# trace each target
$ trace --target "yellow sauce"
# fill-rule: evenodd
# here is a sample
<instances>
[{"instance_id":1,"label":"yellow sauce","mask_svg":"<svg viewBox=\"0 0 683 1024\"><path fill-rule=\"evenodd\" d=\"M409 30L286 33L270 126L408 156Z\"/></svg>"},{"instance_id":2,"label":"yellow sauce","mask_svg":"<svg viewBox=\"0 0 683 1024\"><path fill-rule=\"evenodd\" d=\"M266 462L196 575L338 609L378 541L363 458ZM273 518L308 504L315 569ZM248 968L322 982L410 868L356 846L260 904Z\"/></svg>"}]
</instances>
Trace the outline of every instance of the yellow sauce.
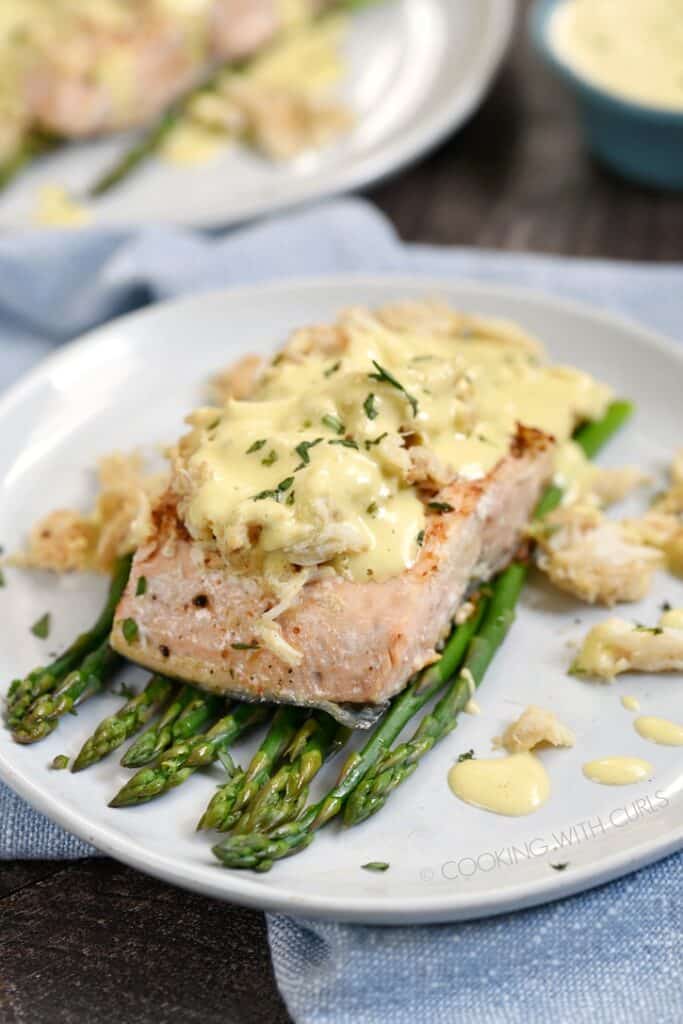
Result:
<instances>
[{"instance_id":1,"label":"yellow sauce","mask_svg":"<svg viewBox=\"0 0 683 1024\"><path fill-rule=\"evenodd\" d=\"M181 512L193 537L215 543L225 557L249 550L262 556L279 555L295 565L329 564L356 580L385 579L401 572L416 561L427 509L410 477L411 457L403 439L436 459L447 480L458 474L471 480L484 476L507 451L518 421L539 427L565 442L578 419L600 416L609 398L608 390L580 371L543 364L529 346L512 340L499 325L469 324L453 333L392 329L364 310L349 314L343 322L344 349L328 355L307 346L305 331L267 372L249 401L229 400L223 409L203 413L207 425L197 428L185 447Z\"/></svg>"},{"instance_id":2,"label":"yellow sauce","mask_svg":"<svg viewBox=\"0 0 683 1024\"><path fill-rule=\"evenodd\" d=\"M73 200L64 188L54 185L47 185L40 188L38 205L35 215L35 220L42 225L53 227L72 228L81 227L91 222L92 218L91 212Z\"/></svg>"},{"instance_id":3,"label":"yellow sauce","mask_svg":"<svg viewBox=\"0 0 683 1024\"><path fill-rule=\"evenodd\" d=\"M304 18L297 29L267 49L253 60L245 77L250 81L283 88L294 88L310 95L319 95L340 80L344 70L344 63L341 48L348 25L348 19L341 15L306 24Z\"/></svg>"},{"instance_id":4,"label":"yellow sauce","mask_svg":"<svg viewBox=\"0 0 683 1024\"><path fill-rule=\"evenodd\" d=\"M467 803L497 814L516 817L531 814L546 802L550 793L550 784L546 771L539 759L530 753L526 752L488 760L471 759L455 764L449 772L448 783L453 793L460 799Z\"/></svg>"},{"instance_id":5,"label":"yellow sauce","mask_svg":"<svg viewBox=\"0 0 683 1024\"><path fill-rule=\"evenodd\" d=\"M591 761L583 765L583 774L591 781L605 785L626 785L640 782L652 777L654 773L654 768L649 762L635 757L615 756Z\"/></svg>"},{"instance_id":6,"label":"yellow sauce","mask_svg":"<svg viewBox=\"0 0 683 1024\"><path fill-rule=\"evenodd\" d=\"M207 163L213 160L224 148L228 139L227 134L219 134L214 130L189 119L184 119L178 124L164 141L161 151L161 155L165 161L181 166L193 166Z\"/></svg>"},{"instance_id":7,"label":"yellow sauce","mask_svg":"<svg viewBox=\"0 0 683 1024\"><path fill-rule=\"evenodd\" d=\"M647 716L635 718L634 727L641 737L653 743L669 746L683 746L683 726L662 718Z\"/></svg>"},{"instance_id":8,"label":"yellow sauce","mask_svg":"<svg viewBox=\"0 0 683 1024\"><path fill-rule=\"evenodd\" d=\"M343 17L331 17L311 22L310 4L298 0L285 5L282 24L288 30L240 73L228 70L220 76L211 92L194 97L188 105L183 117L165 140L161 150L162 159L178 165L204 164L214 159L226 142L246 136L258 149L262 125L278 125L280 131L302 136L302 147L309 134L297 121L295 116L288 116L273 103L273 96L301 96L319 100L341 78L345 68L341 47L348 20Z\"/></svg>"},{"instance_id":9,"label":"yellow sauce","mask_svg":"<svg viewBox=\"0 0 683 1024\"><path fill-rule=\"evenodd\" d=\"M640 703L636 697L630 696L622 696L621 703L624 708L629 711L636 712L640 710Z\"/></svg>"},{"instance_id":10,"label":"yellow sauce","mask_svg":"<svg viewBox=\"0 0 683 1024\"><path fill-rule=\"evenodd\" d=\"M659 626L677 629L683 629L683 608L672 608L662 614L659 621Z\"/></svg>"},{"instance_id":11,"label":"yellow sauce","mask_svg":"<svg viewBox=\"0 0 683 1024\"><path fill-rule=\"evenodd\" d=\"M291 28L296 27L304 23L311 17L312 9L311 0L276 0L280 24L286 28Z\"/></svg>"},{"instance_id":12,"label":"yellow sauce","mask_svg":"<svg viewBox=\"0 0 683 1024\"><path fill-rule=\"evenodd\" d=\"M680 0L586 0L567 0L556 8L551 20L550 31L551 43L558 56L597 85L624 98L652 106L678 110L683 108L683 9Z\"/></svg>"}]
</instances>

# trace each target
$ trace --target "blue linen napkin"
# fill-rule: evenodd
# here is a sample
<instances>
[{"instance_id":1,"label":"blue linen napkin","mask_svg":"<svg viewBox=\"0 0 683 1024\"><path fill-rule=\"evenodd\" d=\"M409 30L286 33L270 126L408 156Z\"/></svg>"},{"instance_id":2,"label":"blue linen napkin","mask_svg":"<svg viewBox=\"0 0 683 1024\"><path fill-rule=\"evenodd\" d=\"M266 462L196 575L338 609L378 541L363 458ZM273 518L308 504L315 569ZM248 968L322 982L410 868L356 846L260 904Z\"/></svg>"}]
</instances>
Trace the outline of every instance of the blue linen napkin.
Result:
<instances>
[{"instance_id":1,"label":"blue linen napkin","mask_svg":"<svg viewBox=\"0 0 683 1024\"><path fill-rule=\"evenodd\" d=\"M269 917L269 935L278 985L295 1020L309 1024L427 1024L465 1020L480 1024L529 1024L550 1022L578 1024L679 1024L683 1017L680 959L683 937L679 898L683 876L683 858L679 854L630 877L560 903L491 920L456 925L379 929ZM342 200L215 239L175 229L148 230L133 235L120 231L94 231L81 234L38 234L0 240L0 390L67 338L107 319L156 300L191 291L267 279L345 271L392 272L523 285L624 313L674 336L683 334L683 266L655 266L402 245L385 219L363 200ZM0 858L75 858L97 852L47 821L0 783Z\"/></svg>"}]
</instances>

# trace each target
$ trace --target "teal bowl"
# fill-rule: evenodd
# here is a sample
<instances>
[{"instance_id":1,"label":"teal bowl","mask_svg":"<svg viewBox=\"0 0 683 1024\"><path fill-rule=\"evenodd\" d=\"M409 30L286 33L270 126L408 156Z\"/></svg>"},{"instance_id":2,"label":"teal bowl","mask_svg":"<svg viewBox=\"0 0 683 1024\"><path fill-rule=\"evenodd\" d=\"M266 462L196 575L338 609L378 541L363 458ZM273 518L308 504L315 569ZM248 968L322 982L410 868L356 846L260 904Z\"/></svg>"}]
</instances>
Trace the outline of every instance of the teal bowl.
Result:
<instances>
[{"instance_id":1,"label":"teal bowl","mask_svg":"<svg viewBox=\"0 0 683 1024\"><path fill-rule=\"evenodd\" d=\"M601 88L575 70L553 48L550 38L550 20L554 10L563 0L536 0L530 11L530 31L535 46L545 60L574 93L583 130L588 146L598 159L625 178L645 185L674 190L683 190L683 112L653 107L624 99Z\"/></svg>"}]
</instances>

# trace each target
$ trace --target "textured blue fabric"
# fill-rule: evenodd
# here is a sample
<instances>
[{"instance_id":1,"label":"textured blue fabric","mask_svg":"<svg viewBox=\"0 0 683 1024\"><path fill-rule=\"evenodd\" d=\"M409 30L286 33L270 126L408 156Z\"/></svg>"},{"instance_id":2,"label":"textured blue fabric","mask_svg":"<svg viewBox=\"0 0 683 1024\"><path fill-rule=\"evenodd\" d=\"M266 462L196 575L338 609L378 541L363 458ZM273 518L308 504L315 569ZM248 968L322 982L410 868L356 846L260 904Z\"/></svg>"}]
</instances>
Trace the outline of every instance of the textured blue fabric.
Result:
<instances>
[{"instance_id":1,"label":"textured blue fabric","mask_svg":"<svg viewBox=\"0 0 683 1024\"><path fill-rule=\"evenodd\" d=\"M487 921L450 926L373 929L270 917L269 932L277 981L295 1020L309 1024L415 1024L466 1021L476 1024L589 1024L679 1024L683 1019L683 990L680 967L683 933L679 896L683 875L683 857L677 855L634 876L560 903ZM343 200L218 238L169 229L149 230L132 236L115 231L0 239L0 389L58 344L88 327L152 301L190 291L280 277L348 271L391 272L522 285L621 312L674 336L683 335L683 266L653 266L400 245L391 227L373 208L359 200ZM42 818L0 784L0 858L72 858L95 851Z\"/></svg>"}]
</instances>

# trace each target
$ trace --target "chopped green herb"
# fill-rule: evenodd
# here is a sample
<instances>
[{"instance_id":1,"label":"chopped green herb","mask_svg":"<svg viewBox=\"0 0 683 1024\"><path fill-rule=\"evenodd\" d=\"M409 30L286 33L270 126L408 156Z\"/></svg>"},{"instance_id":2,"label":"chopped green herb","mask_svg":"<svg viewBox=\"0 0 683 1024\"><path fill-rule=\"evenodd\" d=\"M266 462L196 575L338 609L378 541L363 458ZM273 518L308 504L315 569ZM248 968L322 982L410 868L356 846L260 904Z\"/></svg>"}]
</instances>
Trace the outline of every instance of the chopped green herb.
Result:
<instances>
[{"instance_id":1,"label":"chopped green herb","mask_svg":"<svg viewBox=\"0 0 683 1024\"><path fill-rule=\"evenodd\" d=\"M428 508L429 508L440 513L446 513L454 511L453 506L445 502L432 501L428 502Z\"/></svg>"},{"instance_id":2,"label":"chopped green herb","mask_svg":"<svg viewBox=\"0 0 683 1024\"><path fill-rule=\"evenodd\" d=\"M374 517L377 513L378 507L377 503L373 501L367 506L366 513L369 515Z\"/></svg>"},{"instance_id":3,"label":"chopped green herb","mask_svg":"<svg viewBox=\"0 0 683 1024\"><path fill-rule=\"evenodd\" d=\"M371 379L388 384L401 392L409 403L413 412L413 416L417 416L419 407L417 399L406 391L405 387L391 374L378 363L374 360L372 360L377 372L373 374L368 375Z\"/></svg>"},{"instance_id":4,"label":"chopped green herb","mask_svg":"<svg viewBox=\"0 0 683 1024\"><path fill-rule=\"evenodd\" d=\"M214 420L208 425L207 430L210 432L214 430L219 426L221 421L220 418L218 418Z\"/></svg>"},{"instance_id":5,"label":"chopped green herb","mask_svg":"<svg viewBox=\"0 0 683 1024\"><path fill-rule=\"evenodd\" d=\"M363 404L364 411L369 420L373 420L377 418L379 412L376 406L376 399L374 393L369 393Z\"/></svg>"},{"instance_id":6,"label":"chopped green herb","mask_svg":"<svg viewBox=\"0 0 683 1024\"><path fill-rule=\"evenodd\" d=\"M634 631L649 633L653 635L659 635L663 633L662 627L650 627L640 624L636 624L634 627Z\"/></svg>"},{"instance_id":7,"label":"chopped green herb","mask_svg":"<svg viewBox=\"0 0 683 1024\"><path fill-rule=\"evenodd\" d=\"M41 639L46 639L48 636L50 631L51 619L50 613L46 613L31 626L31 632L37 637Z\"/></svg>"},{"instance_id":8,"label":"chopped green herb","mask_svg":"<svg viewBox=\"0 0 683 1024\"><path fill-rule=\"evenodd\" d=\"M112 692L116 693L119 696L125 697L126 699L130 699L136 696L136 690L126 683L122 682L118 691L113 690Z\"/></svg>"},{"instance_id":9,"label":"chopped green herb","mask_svg":"<svg viewBox=\"0 0 683 1024\"><path fill-rule=\"evenodd\" d=\"M423 544L425 536L425 531L421 529L417 535L416 540L418 546L421 547Z\"/></svg>"},{"instance_id":10,"label":"chopped green herb","mask_svg":"<svg viewBox=\"0 0 683 1024\"><path fill-rule=\"evenodd\" d=\"M380 435L374 439L367 440L364 442L367 450L368 450L373 446L379 445L383 439L389 435L385 432Z\"/></svg>"},{"instance_id":11,"label":"chopped green herb","mask_svg":"<svg viewBox=\"0 0 683 1024\"><path fill-rule=\"evenodd\" d=\"M285 479L279 483L275 489L265 490L256 495L252 499L254 502L271 498L278 502L282 502L284 493L291 487L294 482L294 476Z\"/></svg>"},{"instance_id":12,"label":"chopped green herb","mask_svg":"<svg viewBox=\"0 0 683 1024\"><path fill-rule=\"evenodd\" d=\"M307 466L310 462L310 457L309 453L311 449L322 442L324 438L317 438L312 442L303 441L298 445L296 446L295 450L301 460L301 464L297 466L295 472Z\"/></svg>"},{"instance_id":13,"label":"chopped green herb","mask_svg":"<svg viewBox=\"0 0 683 1024\"><path fill-rule=\"evenodd\" d=\"M361 866L363 870L371 871L376 872L384 872L388 870L391 865L387 862L374 861L376 862L369 862Z\"/></svg>"},{"instance_id":14,"label":"chopped green herb","mask_svg":"<svg viewBox=\"0 0 683 1024\"><path fill-rule=\"evenodd\" d=\"M278 454L275 450L271 450L261 461L262 465L268 466L272 465L276 462L278 458Z\"/></svg>"},{"instance_id":15,"label":"chopped green herb","mask_svg":"<svg viewBox=\"0 0 683 1024\"><path fill-rule=\"evenodd\" d=\"M343 434L345 431L345 426L339 418L331 414L327 414L322 417L321 422L332 430L338 434Z\"/></svg>"},{"instance_id":16,"label":"chopped green herb","mask_svg":"<svg viewBox=\"0 0 683 1024\"><path fill-rule=\"evenodd\" d=\"M457 763L462 763L462 762L474 759L474 751L475 750L471 749L459 755L457 759Z\"/></svg>"},{"instance_id":17,"label":"chopped green herb","mask_svg":"<svg viewBox=\"0 0 683 1024\"><path fill-rule=\"evenodd\" d=\"M230 646L235 650L245 651L248 650L259 650L259 644L239 643L234 643Z\"/></svg>"},{"instance_id":18,"label":"chopped green herb","mask_svg":"<svg viewBox=\"0 0 683 1024\"><path fill-rule=\"evenodd\" d=\"M0 588L2 588L6 586L6 580L3 572L1 568L0 571Z\"/></svg>"},{"instance_id":19,"label":"chopped green herb","mask_svg":"<svg viewBox=\"0 0 683 1024\"><path fill-rule=\"evenodd\" d=\"M357 442L350 438L345 438L341 439L331 440L327 444L334 445L339 445L357 450L359 450L359 446Z\"/></svg>"},{"instance_id":20,"label":"chopped green herb","mask_svg":"<svg viewBox=\"0 0 683 1024\"><path fill-rule=\"evenodd\" d=\"M51 764L51 768L54 770L64 770L68 768L69 764L69 758L65 755L56 755Z\"/></svg>"},{"instance_id":21,"label":"chopped green herb","mask_svg":"<svg viewBox=\"0 0 683 1024\"><path fill-rule=\"evenodd\" d=\"M136 642L139 637L139 629L137 623L134 619L129 617L123 620L122 625L122 630L125 641L129 644Z\"/></svg>"},{"instance_id":22,"label":"chopped green herb","mask_svg":"<svg viewBox=\"0 0 683 1024\"><path fill-rule=\"evenodd\" d=\"M285 503L288 506L292 506L295 501L295 491L291 490L288 494Z\"/></svg>"},{"instance_id":23,"label":"chopped green herb","mask_svg":"<svg viewBox=\"0 0 683 1024\"><path fill-rule=\"evenodd\" d=\"M341 365L340 359L331 366L324 371L324 377L328 378L339 370Z\"/></svg>"},{"instance_id":24,"label":"chopped green herb","mask_svg":"<svg viewBox=\"0 0 683 1024\"><path fill-rule=\"evenodd\" d=\"M260 450L266 445L267 441L265 438L257 440L247 449L246 454L250 454Z\"/></svg>"},{"instance_id":25,"label":"chopped green herb","mask_svg":"<svg viewBox=\"0 0 683 1024\"><path fill-rule=\"evenodd\" d=\"M147 578L144 576L139 576L136 587L136 596L143 596L147 591Z\"/></svg>"}]
</instances>

